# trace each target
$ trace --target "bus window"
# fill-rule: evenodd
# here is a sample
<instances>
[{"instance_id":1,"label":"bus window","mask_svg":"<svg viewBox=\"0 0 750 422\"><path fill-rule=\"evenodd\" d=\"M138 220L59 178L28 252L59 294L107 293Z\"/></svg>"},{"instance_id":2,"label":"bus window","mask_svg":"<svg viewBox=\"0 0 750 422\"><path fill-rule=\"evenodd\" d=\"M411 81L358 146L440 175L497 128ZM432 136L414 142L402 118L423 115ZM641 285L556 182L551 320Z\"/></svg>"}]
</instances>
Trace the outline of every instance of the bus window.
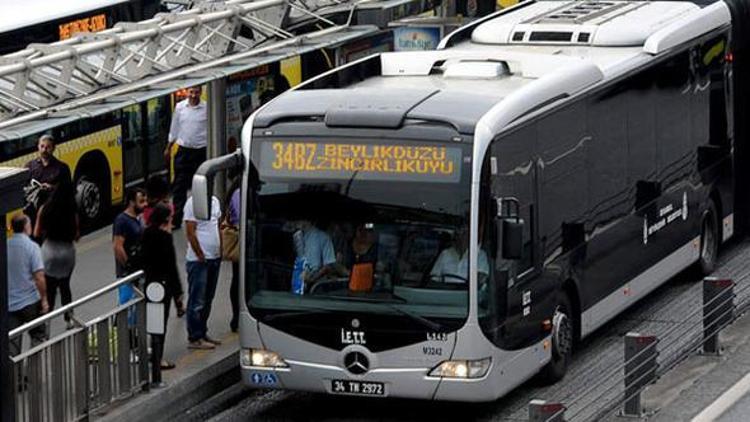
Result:
<instances>
[{"instance_id":1,"label":"bus window","mask_svg":"<svg viewBox=\"0 0 750 422\"><path fill-rule=\"evenodd\" d=\"M146 136L147 152L147 170L149 174L162 170L164 166L163 151L166 145L169 131L171 117L168 96L161 97L149 100L147 104L147 132Z\"/></svg>"},{"instance_id":2,"label":"bus window","mask_svg":"<svg viewBox=\"0 0 750 422\"><path fill-rule=\"evenodd\" d=\"M122 139L123 159L126 177L126 183L141 179L145 176L142 156L143 154L143 130L141 104L137 104L123 108L122 119L123 134Z\"/></svg>"}]
</instances>

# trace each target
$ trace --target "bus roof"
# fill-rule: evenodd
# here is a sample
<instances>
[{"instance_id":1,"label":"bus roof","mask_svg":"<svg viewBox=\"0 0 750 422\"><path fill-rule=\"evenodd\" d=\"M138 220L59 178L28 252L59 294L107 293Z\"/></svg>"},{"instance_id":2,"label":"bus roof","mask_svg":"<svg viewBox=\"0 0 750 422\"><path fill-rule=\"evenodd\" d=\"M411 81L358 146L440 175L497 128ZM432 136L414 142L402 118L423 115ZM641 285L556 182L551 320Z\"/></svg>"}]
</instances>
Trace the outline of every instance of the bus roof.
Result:
<instances>
[{"instance_id":1,"label":"bus roof","mask_svg":"<svg viewBox=\"0 0 750 422\"><path fill-rule=\"evenodd\" d=\"M27 0L23 1L9 0L0 0L0 4L3 10L0 16L0 33L6 32L70 16L76 15L122 3L128 2L130 0L79 0L71 1L49 0Z\"/></svg>"},{"instance_id":2,"label":"bus roof","mask_svg":"<svg viewBox=\"0 0 750 422\"><path fill-rule=\"evenodd\" d=\"M400 115L388 121L429 120L452 125L461 133L473 133L479 120L502 102L509 111L493 120L493 129L497 130L534 110L630 72L647 64L681 44L730 23L728 10L722 1L703 7L690 2L640 2L612 0L607 1L548 1L528 2L508 12L500 12L467 26L443 40L442 45L450 45L451 37L459 38L451 47L434 51L384 53L377 58L379 67L370 62L369 67L380 69L373 76L333 89L317 89L311 93L308 88L326 88L326 84L315 80L293 92L281 96L255 116L254 125L260 128L291 117L322 116L328 124L332 113L349 127L380 125L358 109L389 109L389 101L407 90L419 90L413 102L398 106ZM342 109L349 109L349 116L343 117Z\"/></svg>"}]
</instances>

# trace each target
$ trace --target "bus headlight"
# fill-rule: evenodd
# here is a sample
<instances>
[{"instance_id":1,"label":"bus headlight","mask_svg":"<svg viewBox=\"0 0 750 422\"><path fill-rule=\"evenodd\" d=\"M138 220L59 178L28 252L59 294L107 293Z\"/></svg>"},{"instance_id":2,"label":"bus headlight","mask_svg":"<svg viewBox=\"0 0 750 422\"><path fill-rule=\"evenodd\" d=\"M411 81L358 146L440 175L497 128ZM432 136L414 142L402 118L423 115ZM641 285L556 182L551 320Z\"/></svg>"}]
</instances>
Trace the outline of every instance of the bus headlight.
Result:
<instances>
[{"instance_id":1,"label":"bus headlight","mask_svg":"<svg viewBox=\"0 0 750 422\"><path fill-rule=\"evenodd\" d=\"M430 376L452 378L462 378L466 379L483 377L489 370L491 362L491 358L483 358L485 359L473 360L455 360L442 362L429 373Z\"/></svg>"},{"instance_id":2,"label":"bus headlight","mask_svg":"<svg viewBox=\"0 0 750 422\"><path fill-rule=\"evenodd\" d=\"M288 365L278 353L260 349L240 349L240 362L243 367L288 367Z\"/></svg>"}]
</instances>

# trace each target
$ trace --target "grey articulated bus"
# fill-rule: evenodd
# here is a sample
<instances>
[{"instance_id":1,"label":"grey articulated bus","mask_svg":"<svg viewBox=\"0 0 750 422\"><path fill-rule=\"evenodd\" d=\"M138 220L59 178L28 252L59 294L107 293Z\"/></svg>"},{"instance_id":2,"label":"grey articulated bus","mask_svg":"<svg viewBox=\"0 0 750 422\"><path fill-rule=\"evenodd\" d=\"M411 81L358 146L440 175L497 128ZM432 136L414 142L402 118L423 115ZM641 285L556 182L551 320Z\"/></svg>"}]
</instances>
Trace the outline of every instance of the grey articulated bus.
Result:
<instances>
[{"instance_id":1,"label":"grey articulated bus","mask_svg":"<svg viewBox=\"0 0 750 422\"><path fill-rule=\"evenodd\" d=\"M668 1L607 1L528 1L478 20L445 37L436 51L377 54L330 71L282 95L253 114L244 125L241 148L233 154L206 162L193 181L196 215L207 215L212 174L230 167L242 167L241 280L240 362L244 381L250 386L340 394L468 401L496 400L535 374L552 382L563 377L577 343L686 267L709 273L714 267L720 247L735 232L735 130L733 94L733 11L737 5Z\"/></svg>"}]
</instances>

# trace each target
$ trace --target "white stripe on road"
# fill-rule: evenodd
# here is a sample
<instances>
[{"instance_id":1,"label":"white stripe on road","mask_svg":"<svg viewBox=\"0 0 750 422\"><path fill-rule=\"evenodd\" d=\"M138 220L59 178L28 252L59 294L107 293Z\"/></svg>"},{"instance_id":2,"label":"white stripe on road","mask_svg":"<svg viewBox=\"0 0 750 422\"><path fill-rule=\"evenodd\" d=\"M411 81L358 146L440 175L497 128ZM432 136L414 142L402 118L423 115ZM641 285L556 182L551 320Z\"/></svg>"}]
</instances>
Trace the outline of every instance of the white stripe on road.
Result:
<instances>
[{"instance_id":1,"label":"white stripe on road","mask_svg":"<svg viewBox=\"0 0 750 422\"><path fill-rule=\"evenodd\" d=\"M750 391L750 373L749 373L731 387L700 413L691 420L691 422L704 422L715 421L738 401Z\"/></svg>"}]
</instances>

